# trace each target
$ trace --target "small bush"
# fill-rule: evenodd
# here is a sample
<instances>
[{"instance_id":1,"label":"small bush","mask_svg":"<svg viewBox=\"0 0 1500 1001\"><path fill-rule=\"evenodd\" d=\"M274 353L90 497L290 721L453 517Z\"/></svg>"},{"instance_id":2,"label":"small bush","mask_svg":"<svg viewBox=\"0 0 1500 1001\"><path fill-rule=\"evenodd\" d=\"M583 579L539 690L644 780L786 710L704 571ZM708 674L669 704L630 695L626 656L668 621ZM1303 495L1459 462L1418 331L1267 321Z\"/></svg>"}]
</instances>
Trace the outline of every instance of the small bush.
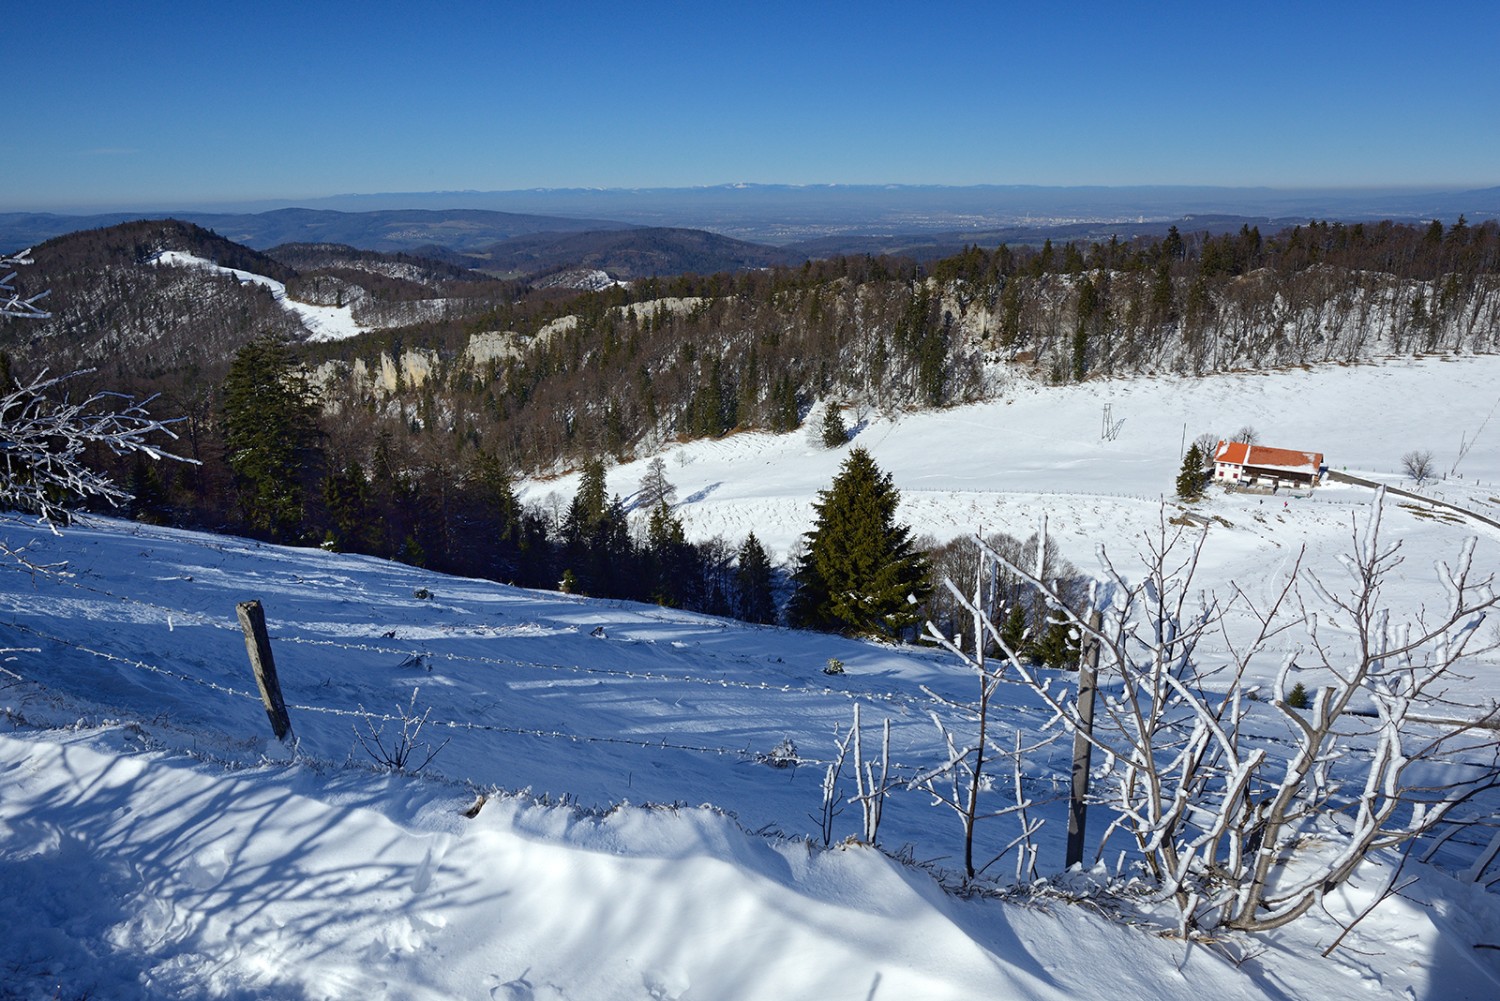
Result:
<instances>
[{"instance_id":1,"label":"small bush","mask_svg":"<svg viewBox=\"0 0 1500 1001\"><path fill-rule=\"evenodd\" d=\"M785 768L798 764L798 752L795 744L790 737L784 737L768 753L760 756L763 762L775 768Z\"/></svg>"},{"instance_id":2,"label":"small bush","mask_svg":"<svg viewBox=\"0 0 1500 1001\"><path fill-rule=\"evenodd\" d=\"M1310 704L1309 696L1303 683L1297 682L1287 696L1285 703L1290 708L1302 710L1308 708Z\"/></svg>"},{"instance_id":3,"label":"small bush","mask_svg":"<svg viewBox=\"0 0 1500 1001\"><path fill-rule=\"evenodd\" d=\"M824 675L842 675L845 671L845 666L842 661L837 658L829 658L823 670Z\"/></svg>"}]
</instances>

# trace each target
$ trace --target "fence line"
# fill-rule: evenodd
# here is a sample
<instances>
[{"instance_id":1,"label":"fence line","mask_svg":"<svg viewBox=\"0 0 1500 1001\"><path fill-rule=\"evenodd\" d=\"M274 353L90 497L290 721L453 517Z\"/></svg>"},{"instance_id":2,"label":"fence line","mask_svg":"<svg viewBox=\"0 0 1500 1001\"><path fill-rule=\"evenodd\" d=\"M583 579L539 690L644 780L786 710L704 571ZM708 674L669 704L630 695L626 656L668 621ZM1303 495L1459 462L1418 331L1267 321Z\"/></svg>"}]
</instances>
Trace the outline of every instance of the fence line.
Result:
<instances>
[{"instance_id":1,"label":"fence line","mask_svg":"<svg viewBox=\"0 0 1500 1001\"><path fill-rule=\"evenodd\" d=\"M778 759L771 754L751 751L748 747L730 747L677 743L663 738L648 740L616 736L602 736L456 720L432 719L420 716L424 726L467 732L490 733L567 741L574 744L602 744L635 747L651 750L667 750L720 757L731 756L748 763L763 763L777 767L807 766L825 768L835 763L828 759L807 757L797 752L793 757ZM263 705L260 694L188 675L139 660L97 650L18 623L8 623L10 628L114 663L137 668L177 681L187 682L227 695ZM364 721L368 723L413 722L412 714L372 713L362 707L355 709L287 703L288 710ZM914 766L893 760L889 765L893 790L903 788L919 793L923 790L907 786L911 780L931 770L931 766ZM1293 741L1261 733L1254 740L1289 746ZM21 681L29 680L14 671L5 668L4 673ZM1033 711L1031 707L1011 706L1012 711L1027 713ZM815 694L810 690L787 690L803 694ZM1458 843L1469 844L1463 838L1454 838ZM1032 782L1043 781L1035 776L1030 776Z\"/></svg>"},{"instance_id":2,"label":"fence line","mask_svg":"<svg viewBox=\"0 0 1500 1001\"><path fill-rule=\"evenodd\" d=\"M509 658L487 657L450 651L434 651L429 648L399 648L367 643L346 643L296 634L273 632L270 639L280 642L405 658L440 659L452 662L503 667L515 667L637 680L660 681L762 692L778 692L789 695L842 695L848 700L864 699L873 703L903 704L925 708L928 703L911 696L890 692L852 692L825 686L821 688L679 674L672 674ZM171 619L238 633L239 626L228 618L208 613L175 608L72 581L66 581L72 588L159 612ZM453 638L480 641L505 639L501 636L474 635L469 637L457 636Z\"/></svg>"},{"instance_id":3,"label":"fence line","mask_svg":"<svg viewBox=\"0 0 1500 1001\"><path fill-rule=\"evenodd\" d=\"M425 719L425 725L463 731L486 732L567 740L574 743L605 743L654 749L677 750L721 756L730 755L750 760L764 760L769 756L743 747L710 746L676 743L663 738L652 740L580 734L563 731L508 726L461 720ZM16 623L6 623L8 627L46 641L58 644L115 664L137 668L177 681L192 683L226 695L261 704L260 694L185 674L142 661L102 651ZM371 712L362 708L354 709L293 703L286 703L289 710L383 723L410 720L410 715ZM788 765L827 766L832 761L798 755L787 760ZM892 761L892 771L916 774L922 769ZM805 690L787 689L796 694L823 694ZM20 680L29 680L7 668L6 673Z\"/></svg>"}]
</instances>

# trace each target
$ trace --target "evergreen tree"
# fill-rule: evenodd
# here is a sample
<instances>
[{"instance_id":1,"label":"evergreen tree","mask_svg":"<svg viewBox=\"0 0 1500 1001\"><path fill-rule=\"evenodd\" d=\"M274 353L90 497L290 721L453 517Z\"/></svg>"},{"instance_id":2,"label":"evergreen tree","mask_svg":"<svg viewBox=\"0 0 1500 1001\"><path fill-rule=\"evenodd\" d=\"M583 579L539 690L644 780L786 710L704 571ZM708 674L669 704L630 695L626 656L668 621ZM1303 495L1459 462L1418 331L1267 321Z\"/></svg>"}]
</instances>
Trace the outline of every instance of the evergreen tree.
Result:
<instances>
[{"instance_id":1,"label":"evergreen tree","mask_svg":"<svg viewBox=\"0 0 1500 1001\"><path fill-rule=\"evenodd\" d=\"M1047 667L1060 670L1077 669L1080 656L1080 647L1074 632L1067 624L1053 621L1048 623L1030 653L1035 661Z\"/></svg>"},{"instance_id":2,"label":"evergreen tree","mask_svg":"<svg viewBox=\"0 0 1500 1001\"><path fill-rule=\"evenodd\" d=\"M829 401L826 406L823 423L821 430L821 441L824 447L830 449L838 448L848 442L848 431L843 419L841 409L835 402Z\"/></svg>"},{"instance_id":3,"label":"evergreen tree","mask_svg":"<svg viewBox=\"0 0 1500 1001\"><path fill-rule=\"evenodd\" d=\"M645 555L651 581L649 599L661 605L677 607L684 603L685 586L692 575L693 549L687 542L681 520L673 515L666 501L660 499L652 509L648 523Z\"/></svg>"},{"instance_id":4,"label":"evergreen tree","mask_svg":"<svg viewBox=\"0 0 1500 1001\"><path fill-rule=\"evenodd\" d=\"M569 508L563 527L564 538L568 541L576 541L586 536L590 528L604 517L607 505L605 467L602 459L595 458L585 461L579 487Z\"/></svg>"},{"instance_id":5,"label":"evergreen tree","mask_svg":"<svg viewBox=\"0 0 1500 1001\"><path fill-rule=\"evenodd\" d=\"M1176 492L1178 497L1184 500L1195 500L1200 497L1207 482L1204 455L1196 442L1189 447L1176 481Z\"/></svg>"},{"instance_id":6,"label":"evergreen tree","mask_svg":"<svg viewBox=\"0 0 1500 1001\"><path fill-rule=\"evenodd\" d=\"M510 473L495 455L481 450L470 463L465 478L463 528L468 542L460 547L465 557L456 561L461 568L493 579L513 580L519 567L522 545L523 513L514 492Z\"/></svg>"},{"instance_id":7,"label":"evergreen tree","mask_svg":"<svg viewBox=\"0 0 1500 1001\"><path fill-rule=\"evenodd\" d=\"M1012 603L1001 625L1000 638L1006 649L1018 657L1028 657L1027 645L1029 641L1025 607L1017 601Z\"/></svg>"},{"instance_id":8,"label":"evergreen tree","mask_svg":"<svg viewBox=\"0 0 1500 1001\"><path fill-rule=\"evenodd\" d=\"M351 462L342 469L330 472L323 482L323 498L334 548L338 551L366 553L378 552L372 530L371 488L363 470L357 462Z\"/></svg>"},{"instance_id":9,"label":"evergreen tree","mask_svg":"<svg viewBox=\"0 0 1500 1001\"><path fill-rule=\"evenodd\" d=\"M894 522L900 494L863 448L853 448L829 489L819 492L814 530L806 534L806 548L794 575L797 589L790 612L796 624L881 637L896 637L917 623L921 613L907 601L910 594L923 601L929 589L927 563L913 545L910 527Z\"/></svg>"},{"instance_id":10,"label":"evergreen tree","mask_svg":"<svg viewBox=\"0 0 1500 1001\"><path fill-rule=\"evenodd\" d=\"M775 623L776 613L772 585L771 565L767 554L752 530L738 550L735 573L736 599L736 615L744 621L764 624Z\"/></svg>"},{"instance_id":11,"label":"evergreen tree","mask_svg":"<svg viewBox=\"0 0 1500 1001\"><path fill-rule=\"evenodd\" d=\"M142 453L136 453L132 462L127 491L130 496L129 511L133 519L152 524L168 524L168 489L155 461L148 464Z\"/></svg>"},{"instance_id":12,"label":"evergreen tree","mask_svg":"<svg viewBox=\"0 0 1500 1001\"><path fill-rule=\"evenodd\" d=\"M585 463L579 488L569 508L562 527L565 566L572 570L578 583L579 592L599 596L621 596L624 583L631 580L635 554L629 538L628 524L623 504L618 497L606 501L605 470L603 460L595 458Z\"/></svg>"},{"instance_id":13,"label":"evergreen tree","mask_svg":"<svg viewBox=\"0 0 1500 1001\"><path fill-rule=\"evenodd\" d=\"M781 374L773 386L770 403L770 429L774 432L780 433L794 430L798 425L800 418L795 386L789 375Z\"/></svg>"},{"instance_id":14,"label":"evergreen tree","mask_svg":"<svg viewBox=\"0 0 1500 1001\"><path fill-rule=\"evenodd\" d=\"M304 374L294 362L287 341L277 336L266 336L246 344L234 357L224 384L223 423L227 462L234 474L241 514L249 528L277 540L294 540L302 533L307 483L317 483L318 462L315 396Z\"/></svg>"}]
</instances>

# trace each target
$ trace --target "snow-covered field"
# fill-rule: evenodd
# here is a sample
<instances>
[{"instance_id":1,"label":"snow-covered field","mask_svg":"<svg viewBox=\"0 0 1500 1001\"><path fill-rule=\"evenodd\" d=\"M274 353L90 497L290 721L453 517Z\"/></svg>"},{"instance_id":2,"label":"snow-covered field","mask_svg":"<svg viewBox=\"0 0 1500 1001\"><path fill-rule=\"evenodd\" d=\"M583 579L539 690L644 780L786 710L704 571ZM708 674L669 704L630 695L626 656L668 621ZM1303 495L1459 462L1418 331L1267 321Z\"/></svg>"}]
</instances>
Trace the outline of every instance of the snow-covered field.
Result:
<instances>
[{"instance_id":1,"label":"snow-covered field","mask_svg":"<svg viewBox=\"0 0 1500 1001\"><path fill-rule=\"evenodd\" d=\"M951 895L935 881L961 854L957 820L913 790L893 795L880 831L883 846L920 866L842 840L860 830L857 805L835 817L829 851L817 831L823 769L858 702L866 727L891 719L893 765L905 776L944 758L926 689L964 699L975 684L948 655L440 576L376 560L98 520L52 535L13 515L0 523L0 538L36 563L67 562L67 578L0 566L0 707L0 891L19 908L0 944L0 998L1070 998L1494 998L1500 989L1500 899L1431 868L1407 865L1418 881L1359 923L1329 959L1320 955L1391 874L1376 865L1302 923L1265 937L1185 945L1147 908L1126 922L1054 899ZM1500 385L1500 358L1017 391L1007 402L866 422L857 436L904 492L903 518L941 538L980 528L1029 535L1043 516L1073 562L1093 571L1099 541L1123 565L1162 516L1185 436L1254 424L1267 444L1324 451L1330 465L1392 478L1406 449L1430 448L1453 475L1430 489L1477 511L1500 509L1500 427L1485 424ZM750 434L674 447L667 468L694 536L757 534L782 555L808 526L811 500L842 461L797 435ZM1330 487L1304 498L1214 494L1194 510L1211 521L1199 584L1264 594L1305 545L1304 564L1329 573L1371 500L1356 487ZM1440 596L1432 567L1476 534L1480 567L1500 570L1500 531L1389 499L1384 526L1408 556L1384 594L1399 614ZM234 604L262 600L297 741L295 756L275 741L253 688ZM440 750L418 778L380 772L365 749L372 725L389 747L407 705L431 714L419 740ZM1028 794L1044 801L1039 869L1061 868L1060 750L1029 763ZM1003 727L1033 731L1045 716L1021 689L1004 694ZM1016 834L1013 820L981 826L981 856L996 853ZM1495 698L1494 661L1476 663L1466 698ZM644 468L611 469L610 489L629 495ZM567 478L526 485L529 498L572 494ZM1115 441L1099 440L1103 403L1124 423ZM783 741L796 745L796 763L774 760ZM831 656L848 666L837 678L820 671Z\"/></svg>"}]
</instances>

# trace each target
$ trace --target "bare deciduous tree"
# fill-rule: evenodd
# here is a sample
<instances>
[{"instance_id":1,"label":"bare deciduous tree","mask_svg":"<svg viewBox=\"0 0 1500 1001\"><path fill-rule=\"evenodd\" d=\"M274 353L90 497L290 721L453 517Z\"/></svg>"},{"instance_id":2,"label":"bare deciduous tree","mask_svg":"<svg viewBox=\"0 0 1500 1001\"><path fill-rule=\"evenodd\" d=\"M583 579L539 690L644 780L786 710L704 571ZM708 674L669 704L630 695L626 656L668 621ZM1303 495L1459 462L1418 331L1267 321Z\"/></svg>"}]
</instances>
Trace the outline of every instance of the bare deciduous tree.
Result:
<instances>
[{"instance_id":1,"label":"bare deciduous tree","mask_svg":"<svg viewBox=\"0 0 1500 1001\"><path fill-rule=\"evenodd\" d=\"M1413 449L1402 456L1402 467L1406 474L1410 477L1419 485L1434 475L1435 469L1433 454L1430 450L1422 449Z\"/></svg>"},{"instance_id":2,"label":"bare deciduous tree","mask_svg":"<svg viewBox=\"0 0 1500 1001\"><path fill-rule=\"evenodd\" d=\"M970 616L973 648L965 651L961 635L947 636L930 621L926 623L927 637L958 657L979 682L979 698L973 703L956 702L924 687L924 691L936 702L970 719L975 729L969 742L961 745L936 712L931 716L947 748L947 761L912 778L907 787L929 792L935 805L944 805L956 812L963 832L965 877L972 880L1017 846L1024 857L1018 860L1018 870L1035 857L1032 840L1043 821L1030 819L1027 812L1033 804L1022 796L1021 770L1024 754L1057 738L1055 733L1033 747L1024 747L1017 733L1011 748L1000 744L992 733L991 703L1007 666L1021 661L1021 653L1008 645L995 623L997 596L1001 586L994 559L977 564L972 596L963 594L949 578L941 583ZM975 828L979 820L1015 815L1021 823L1021 834L989 861L977 866L974 853ZM986 770L996 758L1011 761L1015 797L1007 804L994 808L981 807L981 792L991 784ZM1039 544L1033 579L1041 579L1045 573L1045 543ZM992 659L986 652L996 646L1002 656ZM993 554L988 544L980 540L981 551Z\"/></svg>"},{"instance_id":3,"label":"bare deciduous tree","mask_svg":"<svg viewBox=\"0 0 1500 1001\"><path fill-rule=\"evenodd\" d=\"M76 504L96 498L116 506L131 496L105 475L83 464L85 450L101 446L116 455L136 453L155 459L167 458L191 462L152 445L147 438L159 432L176 439L167 422L151 417L145 406L152 400L139 402L118 393L96 392L79 401L68 399L68 383L90 369L49 378L45 371L29 381L0 386L0 507L16 508L36 513L52 528L67 521ZM49 315L34 305L46 292L22 300L10 284L14 272L0 282L0 316L43 318ZM31 563L19 551L0 540L0 552L34 569L46 569ZM0 258L0 266L31 263L24 254Z\"/></svg>"},{"instance_id":4,"label":"bare deciduous tree","mask_svg":"<svg viewBox=\"0 0 1500 1001\"><path fill-rule=\"evenodd\" d=\"M1259 932L1292 922L1351 876L1372 853L1404 846L1443 827L1457 808L1500 784L1500 745L1493 730L1496 707L1453 707L1448 690L1460 661L1495 647L1479 629L1499 601L1491 579L1474 576L1472 540L1453 564L1436 568L1446 601L1401 623L1381 601L1383 584L1401 563L1400 546L1380 539L1381 490L1365 523L1355 525L1352 552L1343 561L1349 579L1339 588L1297 562L1265 607L1256 607L1237 586L1227 601L1196 596L1192 581L1205 539L1170 530L1165 515L1144 551L1145 579L1133 580L1107 560L1099 627L1053 595L1055 613L1101 647L1100 679L1114 687L1087 737L1103 754L1102 785L1092 798L1115 812L1104 838L1125 832L1160 899L1175 901L1185 930L1220 927ZM1070 727L1081 726L1075 696L1018 658L1008 655L1008 668ZM1266 703L1250 677L1276 638L1289 639L1293 629L1304 629L1307 640L1282 658ZM1316 685L1310 709L1301 711L1288 704L1294 671ZM1050 596L1049 582L987 548L987 555ZM1272 725L1279 719L1288 753L1248 736ZM1196 654L1199 642L1213 635L1217 647L1212 668ZM1229 624L1250 621L1249 636Z\"/></svg>"},{"instance_id":5,"label":"bare deciduous tree","mask_svg":"<svg viewBox=\"0 0 1500 1001\"><path fill-rule=\"evenodd\" d=\"M640 482L636 499L636 505L639 509L648 511L664 503L670 505L676 497L676 487L668 479L666 473L666 461L660 456L656 456L649 462Z\"/></svg>"}]
</instances>

